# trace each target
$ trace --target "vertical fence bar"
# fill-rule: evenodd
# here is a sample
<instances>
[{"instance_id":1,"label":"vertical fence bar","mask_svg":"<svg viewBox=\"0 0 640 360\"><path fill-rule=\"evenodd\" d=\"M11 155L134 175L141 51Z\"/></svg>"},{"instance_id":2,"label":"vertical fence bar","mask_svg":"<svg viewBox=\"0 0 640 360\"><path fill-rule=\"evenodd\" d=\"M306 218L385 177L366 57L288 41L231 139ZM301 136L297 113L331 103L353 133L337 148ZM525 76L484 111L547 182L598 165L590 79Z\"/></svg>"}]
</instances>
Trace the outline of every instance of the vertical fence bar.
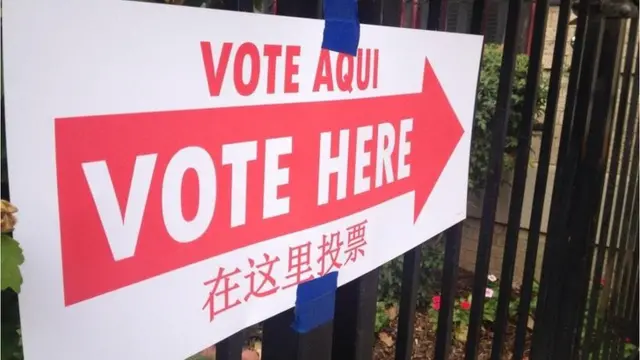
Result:
<instances>
[{"instance_id":1,"label":"vertical fence bar","mask_svg":"<svg viewBox=\"0 0 640 360\"><path fill-rule=\"evenodd\" d=\"M319 18L321 14L317 12L322 8L318 4L320 0L308 0L304 1L286 0L277 0L276 14L281 15L298 17L307 18ZM241 1L247 1L251 2L251 0L238 0Z\"/></svg>"},{"instance_id":2,"label":"vertical fence bar","mask_svg":"<svg viewBox=\"0 0 640 360\"><path fill-rule=\"evenodd\" d=\"M597 228L606 163L611 122L608 113L611 103L612 86L611 79L615 78L611 72L617 62L619 25L606 21L595 15L589 26L588 33L596 39L597 43L593 69L596 79L584 72L589 78L587 82L581 82L577 102L581 106L576 109L574 124L577 134L583 134L582 140L574 146L582 149L569 149L571 166L576 163L573 191L570 196L567 217L566 238L562 238L565 258L558 268L561 281L555 301L562 301L562 310L558 312L556 333L552 339L553 356L572 356L574 341L579 326L578 321L583 307L591 264L588 254L588 247Z\"/></svg>"},{"instance_id":3,"label":"vertical fence bar","mask_svg":"<svg viewBox=\"0 0 640 360\"><path fill-rule=\"evenodd\" d=\"M8 165L6 159L6 146L5 123L5 113L4 98L4 94L2 94L0 100L0 119L1 123L0 126L1 135L0 139L0 149L2 156L0 167L0 173L1 177L0 184L0 192L2 195L2 199L10 201L9 187L8 180Z\"/></svg>"},{"instance_id":4,"label":"vertical fence bar","mask_svg":"<svg viewBox=\"0 0 640 360\"><path fill-rule=\"evenodd\" d=\"M241 356L245 340L244 331L240 331L223 340L216 345L216 358L220 360L238 360ZM223 3L225 9L230 10L246 12L253 12L253 2L250 0L236 0L234 1L226 1Z\"/></svg>"},{"instance_id":5,"label":"vertical fence bar","mask_svg":"<svg viewBox=\"0 0 640 360\"><path fill-rule=\"evenodd\" d=\"M228 0L223 2L223 8L227 10L239 11L246 12L253 12L254 8L253 7L253 1L251 0L235 0L230 1Z\"/></svg>"},{"instance_id":6,"label":"vertical fence bar","mask_svg":"<svg viewBox=\"0 0 640 360\"><path fill-rule=\"evenodd\" d=\"M620 288L618 289L619 293L616 303L612 304L613 308L613 319L612 323L613 329L612 335L614 338L614 344L612 344L611 355L608 359L616 360L621 358L621 348L624 342L624 338L627 331L626 326L629 320L624 317L627 290L630 285L630 280L635 269L630 268L634 262L633 257L635 253L638 234L638 221L632 221L630 230L628 235L626 247L622 259L622 270ZM634 204L632 214L632 219L638 219L638 180L636 177L635 181L636 185Z\"/></svg>"},{"instance_id":7,"label":"vertical fence bar","mask_svg":"<svg viewBox=\"0 0 640 360\"><path fill-rule=\"evenodd\" d=\"M395 360L410 360L412 354L415 314L420 273L421 251L423 244L422 244L404 254L403 259L402 281L399 313L398 317Z\"/></svg>"},{"instance_id":8,"label":"vertical fence bar","mask_svg":"<svg viewBox=\"0 0 640 360\"><path fill-rule=\"evenodd\" d=\"M402 3L401 0L382 0L382 5L381 24L387 26L400 26L400 16Z\"/></svg>"},{"instance_id":9,"label":"vertical fence bar","mask_svg":"<svg viewBox=\"0 0 640 360\"><path fill-rule=\"evenodd\" d=\"M636 226L635 231L631 239L633 243L634 250L631 256L632 260L629 270L629 277L624 296L622 300L621 318L626 322L623 328L625 332L623 335L627 337L631 341L639 342L638 337L638 317L633 318L632 315L633 299L638 287L638 278L640 274L639 263L640 237L638 231L638 224L636 221L633 226ZM628 340L623 338L624 342L620 342L617 351L617 355L624 353L624 343ZM638 219L638 214L636 214L634 219ZM635 327L635 331L631 330Z\"/></svg>"},{"instance_id":10,"label":"vertical fence bar","mask_svg":"<svg viewBox=\"0 0 640 360\"><path fill-rule=\"evenodd\" d=\"M638 319L638 317L632 318L632 311L634 295L639 286L638 283L639 270L638 252L640 244L638 241L638 231L637 227L633 237L635 249L632 256L633 260L630 270L630 275L628 284L624 299L622 313L621 317L625 322L623 329L626 333L622 334L630 339L629 340L633 339L638 340L638 331L633 332L631 329L633 327L638 328L638 321L632 322L632 319ZM617 358L620 358L624 351L624 343L628 340L623 338L624 342L620 342L616 351Z\"/></svg>"},{"instance_id":11,"label":"vertical fence bar","mask_svg":"<svg viewBox=\"0 0 640 360\"><path fill-rule=\"evenodd\" d=\"M417 23L416 28L423 29L427 29L427 27L429 19L429 13L430 1L428 0L418 0L417 19Z\"/></svg>"},{"instance_id":12,"label":"vertical fence bar","mask_svg":"<svg viewBox=\"0 0 640 360\"><path fill-rule=\"evenodd\" d=\"M565 154L568 141L572 126L576 90L580 79L579 75L582 62L586 28L587 7L586 2L581 4L576 33L576 38L571 67L572 69L569 80L564 118L560 140L560 146L557 163L560 163ZM545 300L549 275L553 266L555 265L555 261L552 257L558 247L547 235L547 240L545 244L541 276L541 282L538 295L537 308L535 318L536 319L532 344L532 359L537 355L541 359L545 358L548 350L546 348L546 335L541 331L535 331L544 327L544 313L542 309L545 304ZM554 187L555 190L560 182L562 170L561 166L557 166ZM558 204L562 197L562 193L556 189L553 194L552 204ZM562 4L561 10L568 11L571 0L565 0ZM522 343L524 343L524 330L521 326L522 336ZM565 46L556 42L555 48L558 50L560 46ZM536 186L542 186L536 180ZM560 17L559 22L564 20ZM525 315L521 312L520 316Z\"/></svg>"},{"instance_id":13,"label":"vertical fence bar","mask_svg":"<svg viewBox=\"0 0 640 360\"><path fill-rule=\"evenodd\" d=\"M251 0L238 0L239 5L238 8L239 11L248 12L254 12L253 1Z\"/></svg>"},{"instance_id":14,"label":"vertical fence bar","mask_svg":"<svg viewBox=\"0 0 640 360\"><path fill-rule=\"evenodd\" d=\"M587 2L581 2L579 11L575 34L575 41L571 65L571 70L567 87L566 104L563 116L562 129L561 131L554 185L554 190L551 204L555 204L557 208L564 200L564 192L557 190L562 179L563 167L561 166L566 156L566 149L568 145L573 126L573 116L575 109L575 99L579 83L586 37L586 26L589 9ZM541 310L545 304L549 274L555 265L556 259L551 255L557 252L558 245L547 236L543 254L543 260L537 306L535 317L535 328L541 329L545 319L543 318L544 314ZM540 343L545 340L546 334L540 331L534 329L533 342L532 348L540 349L544 345ZM550 216L548 228L548 233L554 223L554 218ZM564 212L558 209L559 214ZM570 6L570 4L565 4L565 6ZM541 352L546 353L546 349Z\"/></svg>"},{"instance_id":15,"label":"vertical fence bar","mask_svg":"<svg viewBox=\"0 0 640 360\"><path fill-rule=\"evenodd\" d=\"M5 112L4 89L4 68L3 59L1 55L2 50L0 50L0 133L0 194L4 200L10 201L8 177L7 154L6 147ZM3 27L0 25L0 49L3 45Z\"/></svg>"},{"instance_id":16,"label":"vertical fence bar","mask_svg":"<svg viewBox=\"0 0 640 360\"><path fill-rule=\"evenodd\" d=\"M459 260L463 227L463 222L460 222L444 232L446 240L444 258L443 271L441 289L441 303L438 318L435 351L435 359L449 359L452 338L453 322L452 316L455 300L459 266ZM481 25L484 12L484 0L475 0L472 11L470 29L473 34L481 34ZM435 21L429 20L428 26L434 26ZM435 9L430 9L430 19L432 15ZM474 109L474 117L477 107L477 100ZM481 70L478 71L478 80L479 82ZM439 27L441 22L437 22ZM440 13L442 16L442 7Z\"/></svg>"},{"instance_id":17,"label":"vertical fence bar","mask_svg":"<svg viewBox=\"0 0 640 360\"><path fill-rule=\"evenodd\" d=\"M379 267L339 288L336 294L336 312L334 320L332 358L336 360L346 359L361 360L370 360L373 356L375 320L377 300L377 291L380 268ZM376 8L381 10L375 11L366 10L358 13L360 23L377 25L381 23L383 10L382 4L373 0L359 1L359 6Z\"/></svg>"},{"instance_id":18,"label":"vertical fence bar","mask_svg":"<svg viewBox=\"0 0 640 360\"><path fill-rule=\"evenodd\" d=\"M361 22L369 24L378 25L381 23L383 6L382 0L358 0L358 9L359 19L361 19ZM321 3L322 3L322 0L317 0ZM319 19L323 16L319 15Z\"/></svg>"},{"instance_id":19,"label":"vertical fence bar","mask_svg":"<svg viewBox=\"0 0 640 360\"><path fill-rule=\"evenodd\" d=\"M415 315L415 314L421 267L421 252L424 245L423 243L405 254L403 258L402 285L401 290L400 309L398 319L395 358L397 360L410 360L412 356ZM427 25L428 28L434 22L431 20L433 7L439 7L441 0L433 0L429 2L430 6Z\"/></svg>"},{"instance_id":20,"label":"vertical fence bar","mask_svg":"<svg viewBox=\"0 0 640 360\"><path fill-rule=\"evenodd\" d=\"M610 325L610 321L615 318L615 311L617 307L619 294L622 280L623 266L623 260L622 256L627 247L627 243L631 230L632 223L637 223L637 214L634 219L634 207L637 206L638 196L636 179L638 175L638 152L635 147L632 160L630 177L629 178L630 185L627 190L633 197L627 197L625 215L621 224L622 230L620 240L616 250L616 257L611 286L612 286L609 306L606 313L604 322L605 330L605 338L602 353L602 359L609 359L610 349L612 345L613 335ZM638 115L634 113L633 116L636 117Z\"/></svg>"},{"instance_id":21,"label":"vertical fence bar","mask_svg":"<svg viewBox=\"0 0 640 360\"><path fill-rule=\"evenodd\" d=\"M241 358L244 342L244 331L240 331L220 342L216 346L216 359L221 360L236 360Z\"/></svg>"},{"instance_id":22,"label":"vertical fence bar","mask_svg":"<svg viewBox=\"0 0 640 360\"><path fill-rule=\"evenodd\" d=\"M328 360L332 358L332 345L333 321L330 321L322 325L305 334L300 334L297 348L296 359L301 360ZM283 359L280 356L278 360Z\"/></svg>"},{"instance_id":23,"label":"vertical fence bar","mask_svg":"<svg viewBox=\"0 0 640 360\"><path fill-rule=\"evenodd\" d=\"M583 158L587 140L591 113L593 94L598 71L599 55L602 42L603 26L599 19L590 20L589 16L590 6L587 2L582 2L578 22L589 20L589 26L585 39L577 38L576 45L584 46L586 51L582 55L578 48L573 61L578 64L578 69L573 68L569 83L569 87L573 84L578 91L576 95L569 93L561 137L558 164L550 213L549 227L545 249L541 283L536 312L532 350L532 359L542 359L550 356L554 358L565 349L554 349L557 335L557 325L562 315L556 305L569 302L563 298L564 287L569 285L566 272L567 260L571 260L569 253L571 246L569 242L570 231L578 230L569 226L577 215L572 212L580 212L580 218L587 221L591 219L588 209L574 202L584 200L574 190L581 190L585 187L590 188L592 184L579 182L574 183L579 163ZM563 317L564 325L569 325L570 319ZM569 307L566 311L572 312L576 310ZM576 108L575 103L581 104ZM579 70L579 74L573 72Z\"/></svg>"},{"instance_id":24,"label":"vertical fence bar","mask_svg":"<svg viewBox=\"0 0 640 360\"><path fill-rule=\"evenodd\" d=\"M566 214L565 193L558 190L563 181L563 165L573 126L573 117L575 110L577 90L579 84L585 46L587 20L590 9L587 1L580 3L576 29L571 69L567 90L567 96L562 125L554 185L554 190L551 204L564 209L557 209L559 214ZM532 354L537 351L541 356L545 356L547 349L544 343L547 339L547 334L542 331L536 331L536 329L544 329L545 318L542 310L546 302L548 283L550 276L556 263L556 259L553 255L557 253L560 244L552 240L547 236L544 249L540 284L535 319L536 319L532 344ZM548 231L562 222L550 216Z\"/></svg>"},{"instance_id":25,"label":"vertical fence bar","mask_svg":"<svg viewBox=\"0 0 640 360\"><path fill-rule=\"evenodd\" d=\"M485 0L473 0L472 13L471 21L470 26L470 33L475 34L482 34L482 27L484 16L485 4Z\"/></svg>"},{"instance_id":26,"label":"vertical fence bar","mask_svg":"<svg viewBox=\"0 0 640 360\"><path fill-rule=\"evenodd\" d=\"M266 320L263 324L262 349L261 360L296 360L296 353L298 345L298 340L295 335L291 326L294 320L294 313L293 309L289 309Z\"/></svg>"},{"instance_id":27,"label":"vertical fence bar","mask_svg":"<svg viewBox=\"0 0 640 360\"><path fill-rule=\"evenodd\" d=\"M635 240L636 242L636 249L633 256L634 262L633 268L635 273L630 284L628 291L624 319L635 319L635 323L630 324L635 332L630 333L630 338L640 342L638 335L639 330L638 323L640 320L637 314L639 306L637 301L638 293L640 286L639 282L640 280L640 267L639 261L640 257L638 256L640 251L640 234L636 234ZM635 311L636 316L633 316Z\"/></svg>"},{"instance_id":28,"label":"vertical fence bar","mask_svg":"<svg viewBox=\"0 0 640 360\"><path fill-rule=\"evenodd\" d=\"M332 351L332 340L333 322L330 321L306 333L297 333L291 326L294 320L294 309L289 309L265 321L263 327L263 335L262 360L327 360L331 359ZM237 356L234 360L238 360Z\"/></svg>"},{"instance_id":29,"label":"vertical fence bar","mask_svg":"<svg viewBox=\"0 0 640 360\"><path fill-rule=\"evenodd\" d=\"M333 350L332 359L337 360L345 359L362 360L369 360L373 357L374 335L374 324L376 311L377 291L379 268L366 274L339 288L336 295L336 313L334 321L333 342Z\"/></svg>"},{"instance_id":30,"label":"vertical fence bar","mask_svg":"<svg viewBox=\"0 0 640 360\"><path fill-rule=\"evenodd\" d=\"M617 358L611 356L612 348L616 347L616 337L619 333L618 325L620 324L622 319L617 317L619 301L619 294L624 275L624 262L626 251L628 251L627 242L630 238L634 229L637 229L637 220L634 220L627 224L621 240L621 244L617 251L619 256L616 262L616 268L614 273L615 279L614 288L612 292L611 301L608 309L607 324L608 330L605 334L605 338L602 353L602 360L617 360ZM638 182L634 178L634 187L633 196L630 209L631 218L638 219Z\"/></svg>"},{"instance_id":31,"label":"vertical fence bar","mask_svg":"<svg viewBox=\"0 0 640 360\"><path fill-rule=\"evenodd\" d=\"M424 243L407 252L403 257L402 285L401 288L400 309L398 319L395 358L397 360L410 360L412 355L414 328L417 293L421 268L421 253ZM431 30L437 30L440 22L440 14L441 0L430 0L429 4L427 28ZM456 271L458 266L457 262L451 265L451 268L455 267ZM445 263L445 269L450 270Z\"/></svg>"},{"instance_id":32,"label":"vertical fence bar","mask_svg":"<svg viewBox=\"0 0 640 360\"><path fill-rule=\"evenodd\" d=\"M636 251L634 255L634 268L635 270L634 279L629 288L629 294L626 306L626 311L624 317L625 319L629 319L629 323L630 331L628 332L628 336L631 341L635 341L635 344L638 345L639 333L640 330L638 325L639 319L638 311L639 307L638 299L638 295L640 288L639 279L640 281L640 271L638 261L638 248L640 247L640 243L636 243Z\"/></svg>"},{"instance_id":33,"label":"vertical fence bar","mask_svg":"<svg viewBox=\"0 0 640 360\"><path fill-rule=\"evenodd\" d=\"M263 326L263 337L262 360L296 360L300 359L311 360L328 360L332 357L333 321L328 322L306 333L297 333L292 327L294 319L294 309L289 309L266 320ZM293 16L309 18L323 18L322 0L305 1L287 0L278 0L275 9L277 15Z\"/></svg>"},{"instance_id":34,"label":"vertical fence bar","mask_svg":"<svg viewBox=\"0 0 640 360\"><path fill-rule=\"evenodd\" d=\"M572 294L578 297L575 315L575 325L572 354L576 356L581 343L584 320L584 313L587 301L591 271L593 260L593 252L596 241L604 188L607 160L611 138L611 130L616 103L619 91L618 84L624 37L625 37L623 22L619 19L607 19L604 23L604 30L600 64L598 72L597 86L595 90L594 98L599 100L593 102L592 122L599 125L599 121L607 121L601 129L604 131L601 146L602 150L601 154L594 154L600 157L597 163L597 177L594 190L591 194L600 194L599 198L594 197L593 217L589 224L590 228L585 231L585 237L580 245L580 249L585 251L586 258L583 262L583 274L577 281L579 292ZM611 157L617 165L619 154L619 147L612 152ZM581 227L579 221L573 227ZM615 176L609 179L615 183ZM572 235L572 241L576 238ZM612 193L609 200L613 198Z\"/></svg>"},{"instance_id":35,"label":"vertical fence bar","mask_svg":"<svg viewBox=\"0 0 640 360\"><path fill-rule=\"evenodd\" d=\"M429 30L445 30L441 28L441 22L442 24L441 18L443 6L442 5L443 0L430 0L427 2L428 6L428 12L426 28Z\"/></svg>"},{"instance_id":36,"label":"vertical fence bar","mask_svg":"<svg viewBox=\"0 0 640 360\"><path fill-rule=\"evenodd\" d=\"M558 327L553 339L554 358L570 359L573 355L575 339L580 328L579 321L585 300L591 264L588 247L594 236L598 226L601 197L604 182L612 121L611 112L617 92L617 80L619 76L621 28L621 20L595 18L590 27L599 38L595 62L596 78L590 78L589 82L581 83L585 90L579 91L581 107L576 110L576 134L583 134L582 138L571 151L576 154L577 166L571 195L567 234L565 260L559 268L560 278L564 280L557 300L561 301L558 314Z\"/></svg>"},{"instance_id":37,"label":"vertical fence bar","mask_svg":"<svg viewBox=\"0 0 640 360\"><path fill-rule=\"evenodd\" d=\"M441 297L441 303L438 316L435 351L435 359L448 359L450 354L451 338L453 327L452 317L456 292L456 284L458 276L459 260L463 224L461 221L445 232L445 250L443 266Z\"/></svg>"},{"instance_id":38,"label":"vertical fence bar","mask_svg":"<svg viewBox=\"0 0 640 360\"><path fill-rule=\"evenodd\" d=\"M637 172L638 150L637 152L638 140L638 136L634 133L638 123L637 113L638 107L638 99L639 91L637 79L633 83L633 89L631 95L631 100L628 113L625 149L623 153L622 166L618 188L618 192L613 216L618 222L617 226L613 227L609 244L609 251L605 273L605 283L602 292L602 302L605 307L608 303L612 287L613 271L617 256L617 248L619 244L623 226L628 215L627 206L631 198L633 173ZM601 340L604 336L608 313L604 313L604 317L598 324L595 339ZM603 343L599 342L592 347L591 353L600 354L601 344ZM636 72L638 68L638 64L636 62Z\"/></svg>"},{"instance_id":39,"label":"vertical fence bar","mask_svg":"<svg viewBox=\"0 0 640 360\"><path fill-rule=\"evenodd\" d=\"M5 120L4 84L4 68L3 59L1 55L3 43L2 41L3 37L3 29L0 25L0 194L4 200L10 201L9 193L8 178L7 156L6 145Z\"/></svg>"},{"instance_id":40,"label":"vertical fence bar","mask_svg":"<svg viewBox=\"0 0 640 360\"><path fill-rule=\"evenodd\" d=\"M515 336L514 353L514 360L522 360L524 354L526 333L528 324L539 242L547 185L551 153L554 137L555 123L558 101L558 97L562 81L566 43L568 30L568 22L570 11L571 0L563 0L560 4L550 79L540 150L538 161L538 170L536 176L525 259ZM534 34L538 28L534 18ZM536 20L537 16L538 7L536 8Z\"/></svg>"},{"instance_id":41,"label":"vertical fence bar","mask_svg":"<svg viewBox=\"0 0 640 360\"><path fill-rule=\"evenodd\" d=\"M629 89L636 44L638 27L638 19L633 19L630 26L625 61L625 67L620 92L621 96L619 101L610 167L603 210L603 218L600 230L598 247L589 303L588 315L586 321L583 349L583 360L588 358L592 344L592 335L595 323L598 302L601 292L601 282L605 257L607 251L610 227L613 221L615 229L616 219L613 215L614 195L616 188L620 189L626 184L631 136L633 134L631 124L627 122L627 108L629 97ZM621 160L621 148L625 149ZM616 181L620 169L620 180ZM621 198L617 202L622 205ZM623 131L627 130L626 137Z\"/></svg>"},{"instance_id":42,"label":"vertical fence bar","mask_svg":"<svg viewBox=\"0 0 640 360\"><path fill-rule=\"evenodd\" d=\"M592 353L597 354L601 354L601 348L606 339L606 333L608 330L609 312L607 308L611 299L611 294L614 290L615 274L614 270L621 244L620 238L624 237L625 232L622 230L626 224L625 219L629 217L630 207L632 206L633 186L630 182L633 181L633 174L637 172L637 165L634 170L633 164L638 161L636 148L638 143L638 139L635 135L633 138L633 145L629 146L634 152L632 156L627 158L631 165L631 175L627 179L626 173L624 178L625 183L622 182L622 174L619 186L620 216L619 221L613 232L609 248L603 293L600 300L602 308L598 311L604 313L598 324L595 339L600 340L592 348Z\"/></svg>"},{"instance_id":43,"label":"vertical fence bar","mask_svg":"<svg viewBox=\"0 0 640 360\"><path fill-rule=\"evenodd\" d=\"M401 2L400 26L400 27L407 28L411 28L412 8L411 0L400 0Z\"/></svg>"},{"instance_id":44,"label":"vertical fence bar","mask_svg":"<svg viewBox=\"0 0 640 360\"><path fill-rule=\"evenodd\" d=\"M513 275L516 258L520 229L523 202L529 164L529 158L533 125L538 97L538 91L548 9L548 0L538 0L533 23L530 25L539 31L533 33L529 62L522 114L522 119L519 125L517 151L512 188L504 250L502 259L501 280L499 291L498 306L493 327L494 333L491 360L498 360L502 359L502 351L505 345L505 334L507 323L509 319L509 307L513 282Z\"/></svg>"},{"instance_id":45,"label":"vertical fence bar","mask_svg":"<svg viewBox=\"0 0 640 360\"><path fill-rule=\"evenodd\" d=\"M465 351L466 360L475 359L477 355L477 346L484 308L483 300L487 283L487 277L493 239L493 232L495 224L497 202L501 180L506 132L510 113L513 82L513 75L515 67L519 25L521 13L522 0L511 0L509 4L504 48L499 81L498 93L494 117L492 123L492 138L487 177L479 236L474 281L470 318Z\"/></svg>"},{"instance_id":46,"label":"vertical fence bar","mask_svg":"<svg viewBox=\"0 0 640 360\"><path fill-rule=\"evenodd\" d=\"M616 61L615 56L609 51L603 51L604 56L599 66L596 66L598 87L594 89L597 95L584 95L591 97L585 107L592 105L593 109L590 115L588 109L580 108L576 111L576 118L586 124L579 127L587 127L582 131L586 136L580 145L582 147L575 179L568 220L568 238L564 239L567 261L559 267L562 287L558 292L557 301L562 301L556 329L557 333L552 340L554 356L569 359L573 354L575 340L581 327L580 322L591 266L589 247L597 229L598 223L601 197L605 176L611 120L609 112L612 84L608 81L614 77L608 71ZM605 44L617 47L615 28L608 28ZM593 82L586 87L595 86ZM594 97L600 100L594 102ZM602 24L598 27L602 29Z\"/></svg>"}]
</instances>

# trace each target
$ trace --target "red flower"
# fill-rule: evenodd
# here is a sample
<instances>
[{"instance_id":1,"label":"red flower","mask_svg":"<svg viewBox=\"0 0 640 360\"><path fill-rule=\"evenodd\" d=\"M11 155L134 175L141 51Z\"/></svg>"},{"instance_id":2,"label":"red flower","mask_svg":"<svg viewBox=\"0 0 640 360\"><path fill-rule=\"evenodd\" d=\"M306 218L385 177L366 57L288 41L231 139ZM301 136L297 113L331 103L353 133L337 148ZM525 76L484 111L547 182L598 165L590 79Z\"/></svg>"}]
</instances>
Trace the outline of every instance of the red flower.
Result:
<instances>
[{"instance_id":1,"label":"red flower","mask_svg":"<svg viewBox=\"0 0 640 360\"><path fill-rule=\"evenodd\" d=\"M631 339L627 337L626 339L625 337L625 342L628 343L632 342L631 341Z\"/></svg>"},{"instance_id":2,"label":"red flower","mask_svg":"<svg viewBox=\"0 0 640 360\"><path fill-rule=\"evenodd\" d=\"M603 278L601 278L600 283L601 286L605 286L605 279Z\"/></svg>"},{"instance_id":3,"label":"red flower","mask_svg":"<svg viewBox=\"0 0 640 360\"><path fill-rule=\"evenodd\" d=\"M440 304L441 300L440 296L437 295L432 298L432 308L436 310L437 311L439 311L440 307Z\"/></svg>"},{"instance_id":4,"label":"red flower","mask_svg":"<svg viewBox=\"0 0 640 360\"><path fill-rule=\"evenodd\" d=\"M460 303L460 307L464 310L469 310L471 305L471 303L466 300L464 300Z\"/></svg>"}]
</instances>

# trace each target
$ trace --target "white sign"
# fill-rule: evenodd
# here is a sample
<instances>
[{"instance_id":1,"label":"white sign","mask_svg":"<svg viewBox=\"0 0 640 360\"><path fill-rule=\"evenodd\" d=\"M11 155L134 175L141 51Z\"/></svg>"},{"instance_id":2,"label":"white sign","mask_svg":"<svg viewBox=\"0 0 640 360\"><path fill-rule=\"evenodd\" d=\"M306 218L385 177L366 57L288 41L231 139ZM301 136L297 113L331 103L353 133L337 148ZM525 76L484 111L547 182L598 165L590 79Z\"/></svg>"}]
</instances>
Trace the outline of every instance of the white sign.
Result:
<instances>
[{"instance_id":1,"label":"white sign","mask_svg":"<svg viewBox=\"0 0 640 360\"><path fill-rule=\"evenodd\" d=\"M131 2L43 1L4 0L3 29L8 155L12 201L20 208L20 223L15 234L25 250L24 283L19 299L26 359L181 359L294 305L297 284L337 271L340 286L399 255L465 218L470 138L482 40L477 36L362 25L358 54L354 57L321 49L324 21Z\"/></svg>"}]
</instances>

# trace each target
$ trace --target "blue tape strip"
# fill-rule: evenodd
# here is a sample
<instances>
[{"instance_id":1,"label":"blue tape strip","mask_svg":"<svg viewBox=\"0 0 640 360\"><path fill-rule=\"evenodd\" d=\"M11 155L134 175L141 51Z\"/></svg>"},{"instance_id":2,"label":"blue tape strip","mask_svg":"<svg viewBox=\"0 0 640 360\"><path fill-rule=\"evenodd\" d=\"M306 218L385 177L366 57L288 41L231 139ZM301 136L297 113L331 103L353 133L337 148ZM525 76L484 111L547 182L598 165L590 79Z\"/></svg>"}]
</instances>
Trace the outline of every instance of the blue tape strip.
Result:
<instances>
[{"instance_id":1,"label":"blue tape strip","mask_svg":"<svg viewBox=\"0 0 640 360\"><path fill-rule=\"evenodd\" d=\"M335 294L337 287L337 282L338 272L332 272L323 276L301 284L297 288L297 297L294 312L295 316L292 328L299 333L305 333L332 320L334 316L335 304Z\"/></svg>"},{"instance_id":2,"label":"blue tape strip","mask_svg":"<svg viewBox=\"0 0 640 360\"><path fill-rule=\"evenodd\" d=\"M360 35L360 26L358 18L358 7L357 0L324 0L324 8L325 26L323 36L322 48L356 56Z\"/></svg>"}]
</instances>

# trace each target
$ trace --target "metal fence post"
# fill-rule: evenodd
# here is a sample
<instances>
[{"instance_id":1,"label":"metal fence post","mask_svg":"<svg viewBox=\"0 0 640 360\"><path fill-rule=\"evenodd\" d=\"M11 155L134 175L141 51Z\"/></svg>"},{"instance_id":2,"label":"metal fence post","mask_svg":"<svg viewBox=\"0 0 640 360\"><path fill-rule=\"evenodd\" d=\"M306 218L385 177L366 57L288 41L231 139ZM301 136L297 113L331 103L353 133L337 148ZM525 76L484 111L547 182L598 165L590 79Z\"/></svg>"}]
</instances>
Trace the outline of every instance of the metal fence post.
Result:
<instances>
[{"instance_id":1,"label":"metal fence post","mask_svg":"<svg viewBox=\"0 0 640 360\"><path fill-rule=\"evenodd\" d=\"M519 23L520 23L522 0L514 0L509 2L508 16L507 20L505 42L500 75L497 100L492 125L491 150L487 173L487 185L484 196L474 281L472 296L476 300L472 301L465 353L467 359L475 359L477 355L477 347L485 302L479 300L484 298L487 280L496 215L496 210L502 174L503 160L503 153L505 144L508 121L510 115L513 84L513 75L515 68Z\"/></svg>"},{"instance_id":2,"label":"metal fence post","mask_svg":"<svg viewBox=\"0 0 640 360\"><path fill-rule=\"evenodd\" d=\"M548 178L556 120L556 114L558 107L559 95L563 74L565 50L568 31L568 22L570 11L571 0L563 0L560 6L558 18L548 94L538 163L528 235L517 322L514 349L514 359L519 360L523 358L525 347L525 340L530 311L531 302L533 295L533 286L542 221Z\"/></svg>"}]
</instances>

